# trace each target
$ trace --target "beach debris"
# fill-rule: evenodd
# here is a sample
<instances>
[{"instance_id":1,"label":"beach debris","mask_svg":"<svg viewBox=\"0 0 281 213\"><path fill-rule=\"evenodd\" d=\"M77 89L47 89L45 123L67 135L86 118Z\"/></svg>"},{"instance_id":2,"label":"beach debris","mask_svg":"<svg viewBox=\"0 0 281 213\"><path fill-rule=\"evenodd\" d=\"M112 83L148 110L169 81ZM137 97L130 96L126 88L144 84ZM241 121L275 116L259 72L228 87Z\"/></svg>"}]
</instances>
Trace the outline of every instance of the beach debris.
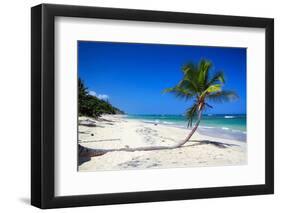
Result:
<instances>
[{"instance_id":1,"label":"beach debris","mask_svg":"<svg viewBox=\"0 0 281 213\"><path fill-rule=\"evenodd\" d=\"M90 127L96 127L96 125L95 121L88 119L84 120L79 121L79 125Z\"/></svg>"},{"instance_id":2,"label":"beach debris","mask_svg":"<svg viewBox=\"0 0 281 213\"><path fill-rule=\"evenodd\" d=\"M104 150L100 150L90 149L80 145L79 143L78 145L79 157L93 157L103 155L107 153L108 152Z\"/></svg>"},{"instance_id":3,"label":"beach debris","mask_svg":"<svg viewBox=\"0 0 281 213\"><path fill-rule=\"evenodd\" d=\"M87 140L79 141L81 143L88 143L97 142L112 141L118 141L122 140L119 138L115 138L117 139L108 139L94 140L89 140L85 141Z\"/></svg>"}]
</instances>

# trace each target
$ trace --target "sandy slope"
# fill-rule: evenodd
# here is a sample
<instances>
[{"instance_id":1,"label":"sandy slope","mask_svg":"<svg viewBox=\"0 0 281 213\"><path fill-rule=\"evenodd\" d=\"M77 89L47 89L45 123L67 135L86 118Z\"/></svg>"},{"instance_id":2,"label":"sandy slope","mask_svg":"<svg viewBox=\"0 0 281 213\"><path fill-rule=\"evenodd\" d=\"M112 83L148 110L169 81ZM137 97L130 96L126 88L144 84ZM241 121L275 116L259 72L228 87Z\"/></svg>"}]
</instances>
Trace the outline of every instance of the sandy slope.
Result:
<instances>
[{"instance_id":1,"label":"sandy slope","mask_svg":"<svg viewBox=\"0 0 281 213\"><path fill-rule=\"evenodd\" d=\"M110 152L103 155L85 159L80 159L79 171L117 170L124 169L164 168L175 167L210 166L242 165L247 163L247 158L246 143L237 141L217 138L201 135L195 132L191 141L187 143L182 147L170 150L146 151L127 152L121 151ZM121 116L105 115L99 121L84 117L79 118L80 123L92 123L94 126L79 125L79 141L80 145L91 148L99 148L106 149L115 148L152 146L159 145L169 146L185 138L189 130L170 126L150 124L135 120L127 119Z\"/></svg>"}]
</instances>

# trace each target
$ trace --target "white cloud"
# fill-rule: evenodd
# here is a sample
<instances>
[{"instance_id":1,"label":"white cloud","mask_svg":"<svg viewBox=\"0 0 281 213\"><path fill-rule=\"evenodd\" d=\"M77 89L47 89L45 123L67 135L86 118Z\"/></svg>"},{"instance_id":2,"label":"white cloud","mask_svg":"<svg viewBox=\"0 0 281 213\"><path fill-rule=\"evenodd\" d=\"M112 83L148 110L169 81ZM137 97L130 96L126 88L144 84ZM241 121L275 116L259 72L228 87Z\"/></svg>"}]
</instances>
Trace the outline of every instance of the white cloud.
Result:
<instances>
[{"instance_id":1,"label":"white cloud","mask_svg":"<svg viewBox=\"0 0 281 213\"><path fill-rule=\"evenodd\" d=\"M96 97L101 100L108 100L109 98L109 96L105 94L98 94L94 91L89 91L89 94Z\"/></svg>"},{"instance_id":2,"label":"white cloud","mask_svg":"<svg viewBox=\"0 0 281 213\"><path fill-rule=\"evenodd\" d=\"M104 100L108 100L109 98L109 96L105 94L99 94L97 97L100 99Z\"/></svg>"},{"instance_id":3,"label":"white cloud","mask_svg":"<svg viewBox=\"0 0 281 213\"><path fill-rule=\"evenodd\" d=\"M89 91L89 94L93 96L97 96L97 93L94 91Z\"/></svg>"}]
</instances>

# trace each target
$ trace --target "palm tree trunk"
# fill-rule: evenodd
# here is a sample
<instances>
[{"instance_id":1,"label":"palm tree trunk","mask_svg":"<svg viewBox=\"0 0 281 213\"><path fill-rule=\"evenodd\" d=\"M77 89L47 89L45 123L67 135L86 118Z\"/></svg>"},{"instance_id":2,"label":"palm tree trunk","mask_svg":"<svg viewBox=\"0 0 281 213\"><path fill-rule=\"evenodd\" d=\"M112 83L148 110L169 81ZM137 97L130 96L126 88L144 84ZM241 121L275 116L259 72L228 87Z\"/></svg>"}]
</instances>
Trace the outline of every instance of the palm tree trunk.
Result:
<instances>
[{"instance_id":1,"label":"palm tree trunk","mask_svg":"<svg viewBox=\"0 0 281 213\"><path fill-rule=\"evenodd\" d=\"M152 151L156 150L173 149L178 148L188 142L197 129L200 123L202 114L202 110L199 110L198 114L198 118L193 128L186 138L182 141L174 145L170 146L155 146L145 147L129 148L109 149L92 149L84 147L80 145L78 145L79 149L79 156L82 157L92 157L101 155L105 154L109 152L118 151L125 151L129 152L142 151Z\"/></svg>"},{"instance_id":2,"label":"palm tree trunk","mask_svg":"<svg viewBox=\"0 0 281 213\"><path fill-rule=\"evenodd\" d=\"M202 114L202 110L199 110L198 115L197 121L196 122L193 128L186 138L181 142L173 146L175 148L177 148L183 145L190 140L190 139L197 129L200 123Z\"/></svg>"}]
</instances>

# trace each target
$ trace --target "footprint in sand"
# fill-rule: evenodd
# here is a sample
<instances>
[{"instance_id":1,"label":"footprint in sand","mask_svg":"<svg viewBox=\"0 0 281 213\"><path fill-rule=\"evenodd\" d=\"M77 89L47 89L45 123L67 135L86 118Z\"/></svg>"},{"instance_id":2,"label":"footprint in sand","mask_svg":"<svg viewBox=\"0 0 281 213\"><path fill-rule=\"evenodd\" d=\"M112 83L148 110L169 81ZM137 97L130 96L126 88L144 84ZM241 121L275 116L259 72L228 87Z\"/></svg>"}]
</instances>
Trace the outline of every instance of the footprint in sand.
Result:
<instances>
[{"instance_id":1,"label":"footprint in sand","mask_svg":"<svg viewBox=\"0 0 281 213\"><path fill-rule=\"evenodd\" d=\"M150 165L145 168L150 168L160 166L162 165L158 163L154 163Z\"/></svg>"}]
</instances>

